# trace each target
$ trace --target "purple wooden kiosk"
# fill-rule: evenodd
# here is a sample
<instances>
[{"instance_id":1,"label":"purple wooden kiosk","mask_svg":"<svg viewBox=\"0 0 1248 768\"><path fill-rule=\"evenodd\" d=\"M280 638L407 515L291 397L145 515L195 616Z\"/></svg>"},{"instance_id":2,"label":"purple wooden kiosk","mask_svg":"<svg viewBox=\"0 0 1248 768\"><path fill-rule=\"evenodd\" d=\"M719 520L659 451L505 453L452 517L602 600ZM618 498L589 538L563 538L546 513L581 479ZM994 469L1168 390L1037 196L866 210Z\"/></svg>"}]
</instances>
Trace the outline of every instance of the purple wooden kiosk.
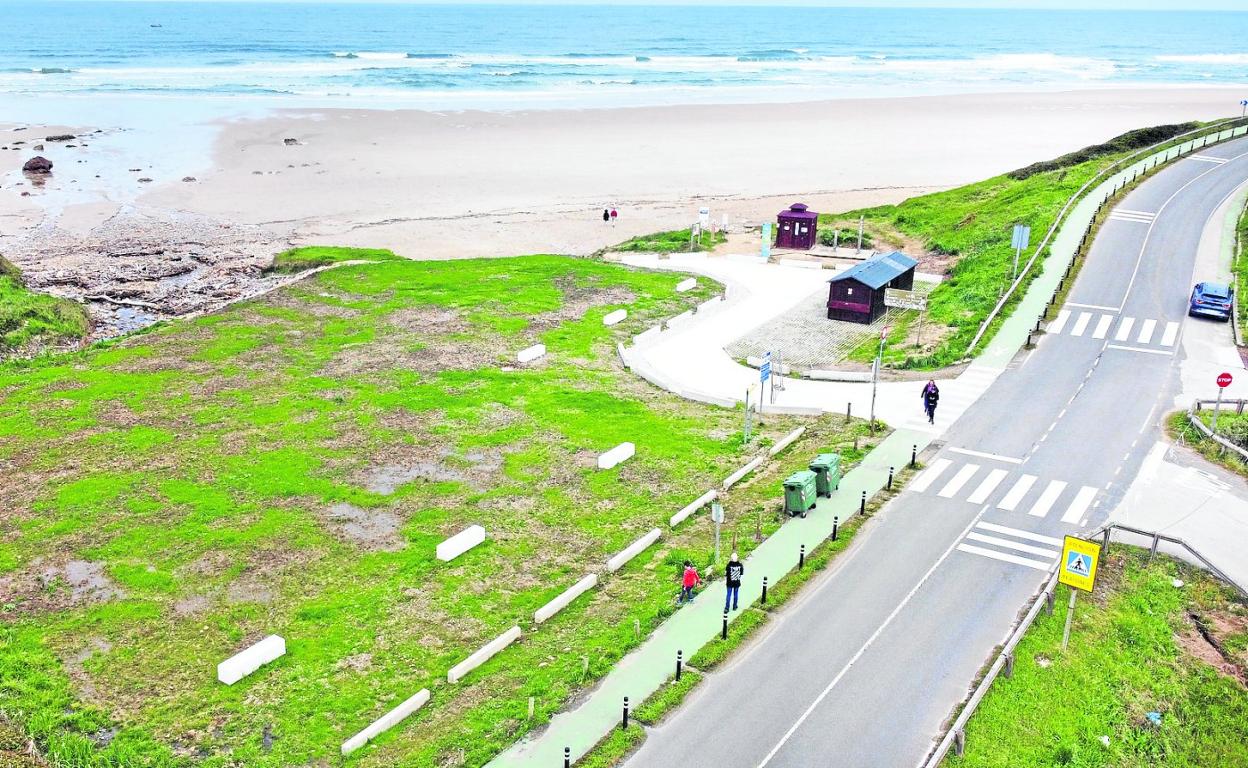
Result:
<instances>
[{"instance_id":1,"label":"purple wooden kiosk","mask_svg":"<svg viewBox=\"0 0 1248 768\"><path fill-rule=\"evenodd\" d=\"M798 203L790 206L788 210L783 211L778 214L778 222L776 248L780 248L808 250L814 246L816 242L818 214L809 210L805 204Z\"/></svg>"}]
</instances>

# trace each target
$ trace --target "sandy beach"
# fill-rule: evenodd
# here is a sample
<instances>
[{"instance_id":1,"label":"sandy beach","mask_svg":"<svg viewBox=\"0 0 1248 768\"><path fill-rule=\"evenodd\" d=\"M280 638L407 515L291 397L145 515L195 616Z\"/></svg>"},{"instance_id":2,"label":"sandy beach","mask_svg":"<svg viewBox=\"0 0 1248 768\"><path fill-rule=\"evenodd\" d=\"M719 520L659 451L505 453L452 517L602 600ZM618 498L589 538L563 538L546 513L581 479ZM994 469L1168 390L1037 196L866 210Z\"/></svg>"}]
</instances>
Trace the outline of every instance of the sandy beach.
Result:
<instances>
[{"instance_id":1,"label":"sandy beach","mask_svg":"<svg viewBox=\"0 0 1248 768\"><path fill-rule=\"evenodd\" d=\"M333 109L224 112L212 121L169 121L171 105L163 104L157 132L138 109L122 113L129 124L54 126L32 122L0 125L0 219L0 249L23 268L33 286L76 297L104 294L183 313L249 294L270 252L295 244L334 244L390 248L409 258L433 259L537 253L587 254L637 234L690 225L702 205L734 225L764 221L797 199L821 211L849 210L982 179L1147 125L1219 118L1235 112L1239 90L1209 87L1129 89L826 101L809 103L496 112L446 112ZM32 180L18 170L39 142L56 165L50 177ZM197 259L197 269L166 269L163 260ZM616 226L603 225L600 212L608 205L621 211ZM38 140L61 131L80 135L75 141L52 143ZM211 284L228 274L232 289Z\"/></svg>"}]
</instances>

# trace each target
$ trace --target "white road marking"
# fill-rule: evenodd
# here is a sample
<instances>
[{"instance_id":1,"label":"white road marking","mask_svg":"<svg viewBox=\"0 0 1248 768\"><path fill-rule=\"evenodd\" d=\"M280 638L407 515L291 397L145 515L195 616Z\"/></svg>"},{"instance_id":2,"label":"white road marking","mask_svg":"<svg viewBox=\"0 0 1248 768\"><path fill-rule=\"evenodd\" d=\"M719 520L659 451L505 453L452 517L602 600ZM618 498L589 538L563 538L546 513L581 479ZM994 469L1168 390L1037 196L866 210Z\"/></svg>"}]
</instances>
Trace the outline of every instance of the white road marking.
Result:
<instances>
[{"instance_id":1,"label":"white road marking","mask_svg":"<svg viewBox=\"0 0 1248 768\"><path fill-rule=\"evenodd\" d=\"M1132 327L1135 319L1132 317L1123 317L1118 328L1115 338L1116 341L1128 341Z\"/></svg>"},{"instance_id":2,"label":"white road marking","mask_svg":"<svg viewBox=\"0 0 1248 768\"><path fill-rule=\"evenodd\" d=\"M1137 343L1144 344L1150 343L1156 324L1156 320L1152 319L1145 319L1142 324L1140 331L1137 337Z\"/></svg>"},{"instance_id":3,"label":"white road marking","mask_svg":"<svg viewBox=\"0 0 1248 768\"><path fill-rule=\"evenodd\" d=\"M1095 487L1084 486L1079 491L1070 505L1060 518L1063 523L1073 523L1080 519L1091 503L1098 491Z\"/></svg>"},{"instance_id":4,"label":"white road marking","mask_svg":"<svg viewBox=\"0 0 1248 768\"><path fill-rule=\"evenodd\" d=\"M988 498L1007 475L1009 471L1001 469L993 469L968 498L967 501L976 504L981 504Z\"/></svg>"},{"instance_id":5,"label":"white road marking","mask_svg":"<svg viewBox=\"0 0 1248 768\"><path fill-rule=\"evenodd\" d=\"M1098 305L1071 302L1067 302L1065 306L1070 307L1074 307L1084 309L1100 310L1108 312L1116 312L1120 311L1120 307L1114 307Z\"/></svg>"},{"instance_id":6,"label":"white road marking","mask_svg":"<svg viewBox=\"0 0 1248 768\"><path fill-rule=\"evenodd\" d=\"M1220 165L1228 162L1227 159L1204 155L1189 155L1187 159L1211 163Z\"/></svg>"},{"instance_id":7,"label":"white road marking","mask_svg":"<svg viewBox=\"0 0 1248 768\"><path fill-rule=\"evenodd\" d=\"M955 447L947 449L951 452L1009 463L1016 464L1024 463L1022 459L1015 458L997 454Z\"/></svg>"},{"instance_id":8,"label":"white road marking","mask_svg":"<svg viewBox=\"0 0 1248 768\"><path fill-rule=\"evenodd\" d=\"M921 472L912 482L910 486L911 490L918 492L924 492L934 482L941 473L951 465L950 459L937 459L932 465Z\"/></svg>"},{"instance_id":9,"label":"white road marking","mask_svg":"<svg viewBox=\"0 0 1248 768\"><path fill-rule=\"evenodd\" d=\"M1150 217L1122 212L1114 211L1108 218L1112 220L1136 223L1142 223L1149 224L1154 220Z\"/></svg>"},{"instance_id":10,"label":"white road marking","mask_svg":"<svg viewBox=\"0 0 1248 768\"><path fill-rule=\"evenodd\" d=\"M1156 214L1155 212L1141 211L1121 208L1117 208L1113 210L1116 213L1132 215L1150 218L1154 218Z\"/></svg>"},{"instance_id":11,"label":"white road marking","mask_svg":"<svg viewBox=\"0 0 1248 768\"><path fill-rule=\"evenodd\" d=\"M1092 316L1092 312L1081 312L1079 317L1072 329L1070 335L1078 337L1082 335L1086 329Z\"/></svg>"},{"instance_id":12,"label":"white road marking","mask_svg":"<svg viewBox=\"0 0 1248 768\"><path fill-rule=\"evenodd\" d=\"M983 543L990 544L1030 554L1055 558L1059 553L1058 551L1012 541L1005 539L972 532L966 535L966 539Z\"/></svg>"},{"instance_id":13,"label":"white road marking","mask_svg":"<svg viewBox=\"0 0 1248 768\"><path fill-rule=\"evenodd\" d=\"M1023 474L1003 499L997 505L999 509L1003 509L1009 511L1015 510L1022 499L1027 493L1038 478L1033 475Z\"/></svg>"},{"instance_id":14,"label":"white road marking","mask_svg":"<svg viewBox=\"0 0 1248 768\"><path fill-rule=\"evenodd\" d=\"M1064 490L1067 484L1066 482L1054 480L1049 483L1039 498L1028 513L1030 516L1039 517L1045 517L1057 499Z\"/></svg>"},{"instance_id":15,"label":"white road marking","mask_svg":"<svg viewBox=\"0 0 1248 768\"><path fill-rule=\"evenodd\" d=\"M1167 323L1160 342L1161 346L1174 346L1179 328L1179 322L1167 322Z\"/></svg>"},{"instance_id":16,"label":"white road marking","mask_svg":"<svg viewBox=\"0 0 1248 768\"><path fill-rule=\"evenodd\" d=\"M1012 536L1016 538L1020 538L1059 547L1063 545L1063 541L1060 539L1010 527L992 523L980 521L975 527L980 529Z\"/></svg>"},{"instance_id":17,"label":"white road marking","mask_svg":"<svg viewBox=\"0 0 1248 768\"><path fill-rule=\"evenodd\" d=\"M1055 320L1046 327L1046 332L1054 334L1060 334L1068 320L1070 316L1070 310L1063 309L1059 311Z\"/></svg>"},{"instance_id":18,"label":"white road marking","mask_svg":"<svg viewBox=\"0 0 1248 768\"><path fill-rule=\"evenodd\" d=\"M1041 570L1050 570L1051 563L1022 557L965 544L957 544L957 550L964 552Z\"/></svg>"},{"instance_id":19,"label":"white road marking","mask_svg":"<svg viewBox=\"0 0 1248 768\"><path fill-rule=\"evenodd\" d=\"M938 492L938 496L946 498L952 498L971 478L978 470L981 466L974 464L967 464L961 468L949 482Z\"/></svg>"},{"instance_id":20,"label":"white road marking","mask_svg":"<svg viewBox=\"0 0 1248 768\"><path fill-rule=\"evenodd\" d=\"M1092 338L1097 339L1101 339L1105 338L1112 322L1114 318L1109 314L1102 314L1092 334Z\"/></svg>"},{"instance_id":21,"label":"white road marking","mask_svg":"<svg viewBox=\"0 0 1248 768\"><path fill-rule=\"evenodd\" d=\"M1174 353L1165 350L1144 348L1113 344L1109 344L1106 348L1121 350L1155 354L1158 355L1170 356Z\"/></svg>"}]
</instances>

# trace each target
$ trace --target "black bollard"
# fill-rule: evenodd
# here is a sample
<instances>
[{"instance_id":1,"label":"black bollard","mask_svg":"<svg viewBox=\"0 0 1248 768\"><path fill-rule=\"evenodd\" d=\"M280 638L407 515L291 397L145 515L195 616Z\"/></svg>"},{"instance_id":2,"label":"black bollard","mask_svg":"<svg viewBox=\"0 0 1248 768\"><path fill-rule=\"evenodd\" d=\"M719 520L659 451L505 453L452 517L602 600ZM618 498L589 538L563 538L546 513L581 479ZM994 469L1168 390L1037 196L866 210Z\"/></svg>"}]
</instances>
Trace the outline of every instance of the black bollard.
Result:
<instances>
[{"instance_id":1,"label":"black bollard","mask_svg":"<svg viewBox=\"0 0 1248 768\"><path fill-rule=\"evenodd\" d=\"M805 545L801 543L799 551L799 569L802 569L804 567L805 555Z\"/></svg>"},{"instance_id":2,"label":"black bollard","mask_svg":"<svg viewBox=\"0 0 1248 768\"><path fill-rule=\"evenodd\" d=\"M893 485L894 471L894 467L890 466L889 469L889 473L887 483L887 489L891 491Z\"/></svg>"},{"instance_id":3,"label":"black bollard","mask_svg":"<svg viewBox=\"0 0 1248 768\"><path fill-rule=\"evenodd\" d=\"M832 540L836 541L838 537L839 517L834 516L834 525L832 535Z\"/></svg>"},{"instance_id":4,"label":"black bollard","mask_svg":"<svg viewBox=\"0 0 1248 768\"><path fill-rule=\"evenodd\" d=\"M917 444L912 444L912 454L910 464L911 468L917 467Z\"/></svg>"},{"instance_id":5,"label":"black bollard","mask_svg":"<svg viewBox=\"0 0 1248 768\"><path fill-rule=\"evenodd\" d=\"M762 585L761 605L765 605L767 601L768 583L768 577L764 575Z\"/></svg>"},{"instance_id":6,"label":"black bollard","mask_svg":"<svg viewBox=\"0 0 1248 768\"><path fill-rule=\"evenodd\" d=\"M675 677L676 681L680 681L682 676L683 658L683 651L678 649L677 654Z\"/></svg>"},{"instance_id":7,"label":"black bollard","mask_svg":"<svg viewBox=\"0 0 1248 768\"><path fill-rule=\"evenodd\" d=\"M629 699L626 695L623 700L623 712L621 729L627 729L629 722Z\"/></svg>"},{"instance_id":8,"label":"black bollard","mask_svg":"<svg viewBox=\"0 0 1248 768\"><path fill-rule=\"evenodd\" d=\"M564 768L570 768L571 764L570 753L570 747L564 747Z\"/></svg>"},{"instance_id":9,"label":"black bollard","mask_svg":"<svg viewBox=\"0 0 1248 768\"><path fill-rule=\"evenodd\" d=\"M865 514L865 510L867 495L865 490L861 493L860 510L860 514Z\"/></svg>"},{"instance_id":10,"label":"black bollard","mask_svg":"<svg viewBox=\"0 0 1248 768\"><path fill-rule=\"evenodd\" d=\"M728 633L728 611L726 608L723 613L722 625L721 634L721 639L727 639Z\"/></svg>"},{"instance_id":11,"label":"black bollard","mask_svg":"<svg viewBox=\"0 0 1248 768\"><path fill-rule=\"evenodd\" d=\"M1042 318L1037 318L1036 324L1033 332L1039 332L1041 324Z\"/></svg>"}]
</instances>

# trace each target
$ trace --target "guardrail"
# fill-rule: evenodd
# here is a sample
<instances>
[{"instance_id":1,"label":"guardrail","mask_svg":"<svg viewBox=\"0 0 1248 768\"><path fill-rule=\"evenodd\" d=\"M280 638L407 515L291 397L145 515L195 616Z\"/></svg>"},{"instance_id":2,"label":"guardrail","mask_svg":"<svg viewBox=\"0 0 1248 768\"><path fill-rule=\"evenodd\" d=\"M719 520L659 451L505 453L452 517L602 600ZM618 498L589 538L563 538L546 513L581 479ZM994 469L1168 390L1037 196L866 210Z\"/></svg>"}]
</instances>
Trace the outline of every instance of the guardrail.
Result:
<instances>
[{"instance_id":1,"label":"guardrail","mask_svg":"<svg viewBox=\"0 0 1248 768\"><path fill-rule=\"evenodd\" d=\"M1029 609L999 652L951 726L942 739L922 764L922 768L937 768L952 749L960 757L965 747L965 727L998 676L1003 672L1007 678L1012 676L1015 649L1031 626L1042 608L1051 614L1054 609L1058 572L1055 567L1050 577L1033 598ZM1102 538L1102 554L1108 553L1112 532L1119 531L1145 537L1150 540L1149 560L1155 555L1160 544L1166 542L1181 547L1217 578L1236 589L1243 597L1248 598L1248 590L1228 576L1182 539L1155 532L1146 531L1129 526L1111 523L1096 529L1088 538Z\"/></svg>"},{"instance_id":2,"label":"guardrail","mask_svg":"<svg viewBox=\"0 0 1248 768\"><path fill-rule=\"evenodd\" d=\"M1201 410L1203 405L1215 405L1218 400L1210 400L1196 399L1187 412L1189 422L1207 437L1213 440L1225 449L1235 452L1248 462L1248 451L1216 434L1195 414ZM1222 400L1220 404L1228 409L1232 406L1236 407L1235 414L1243 414L1247 399Z\"/></svg>"},{"instance_id":3,"label":"guardrail","mask_svg":"<svg viewBox=\"0 0 1248 768\"><path fill-rule=\"evenodd\" d=\"M1046 249L1069 213L1080 199L1097 183L1110 172L1120 170L1140 157L1156 151L1189 137L1193 140L1203 133L1206 138L1215 133L1219 136L1215 143L1233 138L1237 127L1248 126L1248 119L1240 117L1228 119L1180 134L1137 151L1112 163L1099 171L1075 192L1066 202L1055 218L1051 226L1023 268L982 323L967 350L967 354L971 355L993 322L1018 288L1025 280L1037 259ZM1180 151L1174 158L1167 157L1163 162L1180 157L1185 153ZM1220 136L1230 128L1230 132L1224 139ZM1207 147L1211 142L1205 141L1199 148ZM1189 152L1198 148L1194 144Z\"/></svg>"},{"instance_id":4,"label":"guardrail","mask_svg":"<svg viewBox=\"0 0 1248 768\"><path fill-rule=\"evenodd\" d=\"M1234 254L1232 266L1232 278L1233 282L1232 299L1232 325L1234 340L1237 346L1244 346L1243 334L1241 328L1239 306L1240 298L1238 290L1234 290L1234 284L1239 277L1238 270L1247 268L1242 262L1243 255L1242 250L1243 245L1240 233L1240 222L1248 212L1248 198L1246 198L1244 204L1236 218L1234 227L1235 237Z\"/></svg>"}]
</instances>

